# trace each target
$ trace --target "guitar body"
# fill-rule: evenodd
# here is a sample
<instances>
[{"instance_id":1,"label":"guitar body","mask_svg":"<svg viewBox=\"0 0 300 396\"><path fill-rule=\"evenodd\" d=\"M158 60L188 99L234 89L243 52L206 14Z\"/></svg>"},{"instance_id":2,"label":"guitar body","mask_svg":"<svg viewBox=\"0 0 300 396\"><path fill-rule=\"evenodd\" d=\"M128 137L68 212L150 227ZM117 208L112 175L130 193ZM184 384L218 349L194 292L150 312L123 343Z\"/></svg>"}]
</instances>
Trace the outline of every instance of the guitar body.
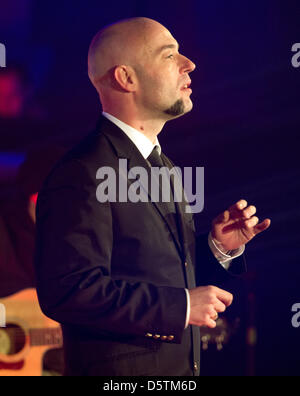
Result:
<instances>
[{"instance_id":1,"label":"guitar body","mask_svg":"<svg viewBox=\"0 0 300 396\"><path fill-rule=\"evenodd\" d=\"M0 328L0 376L40 376L42 373L42 367L43 355L49 348L61 346L62 342L61 330L58 323L46 317L42 312L39 305L35 289L26 289L4 299L0 299L0 303L4 305L6 312L6 327Z\"/></svg>"},{"instance_id":2,"label":"guitar body","mask_svg":"<svg viewBox=\"0 0 300 396\"><path fill-rule=\"evenodd\" d=\"M0 363L0 376L42 376L42 360L44 353L50 348L42 346L43 347L37 347L33 349L27 351L27 352L24 356L20 356L20 361L17 363L3 363L5 364Z\"/></svg>"}]
</instances>

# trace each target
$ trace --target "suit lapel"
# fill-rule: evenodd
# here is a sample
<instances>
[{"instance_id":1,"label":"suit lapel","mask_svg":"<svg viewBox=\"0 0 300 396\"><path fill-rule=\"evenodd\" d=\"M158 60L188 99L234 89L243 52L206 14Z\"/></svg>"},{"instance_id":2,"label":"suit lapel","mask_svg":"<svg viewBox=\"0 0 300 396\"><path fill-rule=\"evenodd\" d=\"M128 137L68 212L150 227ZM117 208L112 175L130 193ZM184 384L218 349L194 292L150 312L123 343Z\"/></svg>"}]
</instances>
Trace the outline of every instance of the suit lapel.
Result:
<instances>
[{"instance_id":1,"label":"suit lapel","mask_svg":"<svg viewBox=\"0 0 300 396\"><path fill-rule=\"evenodd\" d=\"M139 167L145 169L147 173L149 184L151 179L151 169L148 164L132 141L127 136L121 129L104 117L101 117L97 126L97 127L109 140L113 146L119 159L128 159L128 171L135 167ZM173 238L175 244L181 257L183 254L182 236L178 232L178 227L176 221L176 213L169 213L168 206L163 202L151 202L151 194L147 184L145 184L143 178L138 178L135 180L128 180L128 187L133 183L138 182L143 190L148 196L149 204L154 206L167 226Z\"/></svg>"}]
</instances>

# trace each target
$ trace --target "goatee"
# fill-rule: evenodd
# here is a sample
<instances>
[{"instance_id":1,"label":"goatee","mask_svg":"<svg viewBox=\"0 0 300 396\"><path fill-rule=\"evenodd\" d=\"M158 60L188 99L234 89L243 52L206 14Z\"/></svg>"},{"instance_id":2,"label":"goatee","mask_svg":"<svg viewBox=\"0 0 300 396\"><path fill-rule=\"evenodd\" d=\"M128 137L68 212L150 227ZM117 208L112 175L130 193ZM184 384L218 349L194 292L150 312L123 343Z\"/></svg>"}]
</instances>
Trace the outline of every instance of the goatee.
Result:
<instances>
[{"instance_id":1,"label":"goatee","mask_svg":"<svg viewBox=\"0 0 300 396\"><path fill-rule=\"evenodd\" d=\"M177 116L181 115L185 113L184 104L183 100L182 99L178 99L171 107L166 110L165 109L165 113L170 115L173 116Z\"/></svg>"}]
</instances>

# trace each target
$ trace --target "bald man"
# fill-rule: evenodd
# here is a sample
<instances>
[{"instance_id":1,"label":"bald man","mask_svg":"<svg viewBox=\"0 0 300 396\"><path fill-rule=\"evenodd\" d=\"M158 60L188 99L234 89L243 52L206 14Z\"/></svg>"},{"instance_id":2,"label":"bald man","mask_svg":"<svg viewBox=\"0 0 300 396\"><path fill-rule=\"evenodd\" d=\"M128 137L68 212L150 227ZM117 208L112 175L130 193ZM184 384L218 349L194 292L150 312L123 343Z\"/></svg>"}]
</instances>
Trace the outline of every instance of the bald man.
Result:
<instances>
[{"instance_id":1,"label":"bald man","mask_svg":"<svg viewBox=\"0 0 300 396\"><path fill-rule=\"evenodd\" d=\"M255 215L256 208L241 199L212 222L211 232L203 238L195 239L193 217L186 208L186 200L176 201L171 194L169 202L125 199L121 187L125 177L118 166L125 161L128 170L144 169L146 175L150 175L155 166L172 169L173 164L162 152L157 136L166 122L192 110L190 73L195 69L195 64L179 52L179 45L170 32L158 22L145 18L135 18L116 23L101 30L93 39L88 53L88 71L90 79L99 94L103 110L97 129L63 157L48 177L39 196L37 207L37 247L35 260L40 303L44 313L62 324L67 375L200 375L200 326L215 327L218 313L223 312L231 304L233 295L215 285L233 277L233 268L241 270L239 261L245 244L270 224L269 218L260 223ZM104 173L111 169L115 175L106 186L110 192L107 200L103 199L104 189L98 189ZM125 182L129 190L138 183L143 187L141 179L127 178ZM154 187L163 188L159 182Z\"/></svg>"}]
</instances>

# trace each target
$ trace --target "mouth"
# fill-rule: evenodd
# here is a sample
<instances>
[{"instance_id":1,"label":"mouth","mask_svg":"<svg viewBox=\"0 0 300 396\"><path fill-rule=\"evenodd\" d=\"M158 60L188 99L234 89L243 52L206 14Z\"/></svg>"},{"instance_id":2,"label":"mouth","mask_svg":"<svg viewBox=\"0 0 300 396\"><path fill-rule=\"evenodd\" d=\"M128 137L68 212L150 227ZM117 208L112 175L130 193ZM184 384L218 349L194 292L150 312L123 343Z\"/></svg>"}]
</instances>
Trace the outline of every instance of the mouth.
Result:
<instances>
[{"instance_id":1,"label":"mouth","mask_svg":"<svg viewBox=\"0 0 300 396\"><path fill-rule=\"evenodd\" d=\"M191 81L190 81L184 85L181 89L183 91L185 91L192 92L192 91L191 87L190 89Z\"/></svg>"}]
</instances>

